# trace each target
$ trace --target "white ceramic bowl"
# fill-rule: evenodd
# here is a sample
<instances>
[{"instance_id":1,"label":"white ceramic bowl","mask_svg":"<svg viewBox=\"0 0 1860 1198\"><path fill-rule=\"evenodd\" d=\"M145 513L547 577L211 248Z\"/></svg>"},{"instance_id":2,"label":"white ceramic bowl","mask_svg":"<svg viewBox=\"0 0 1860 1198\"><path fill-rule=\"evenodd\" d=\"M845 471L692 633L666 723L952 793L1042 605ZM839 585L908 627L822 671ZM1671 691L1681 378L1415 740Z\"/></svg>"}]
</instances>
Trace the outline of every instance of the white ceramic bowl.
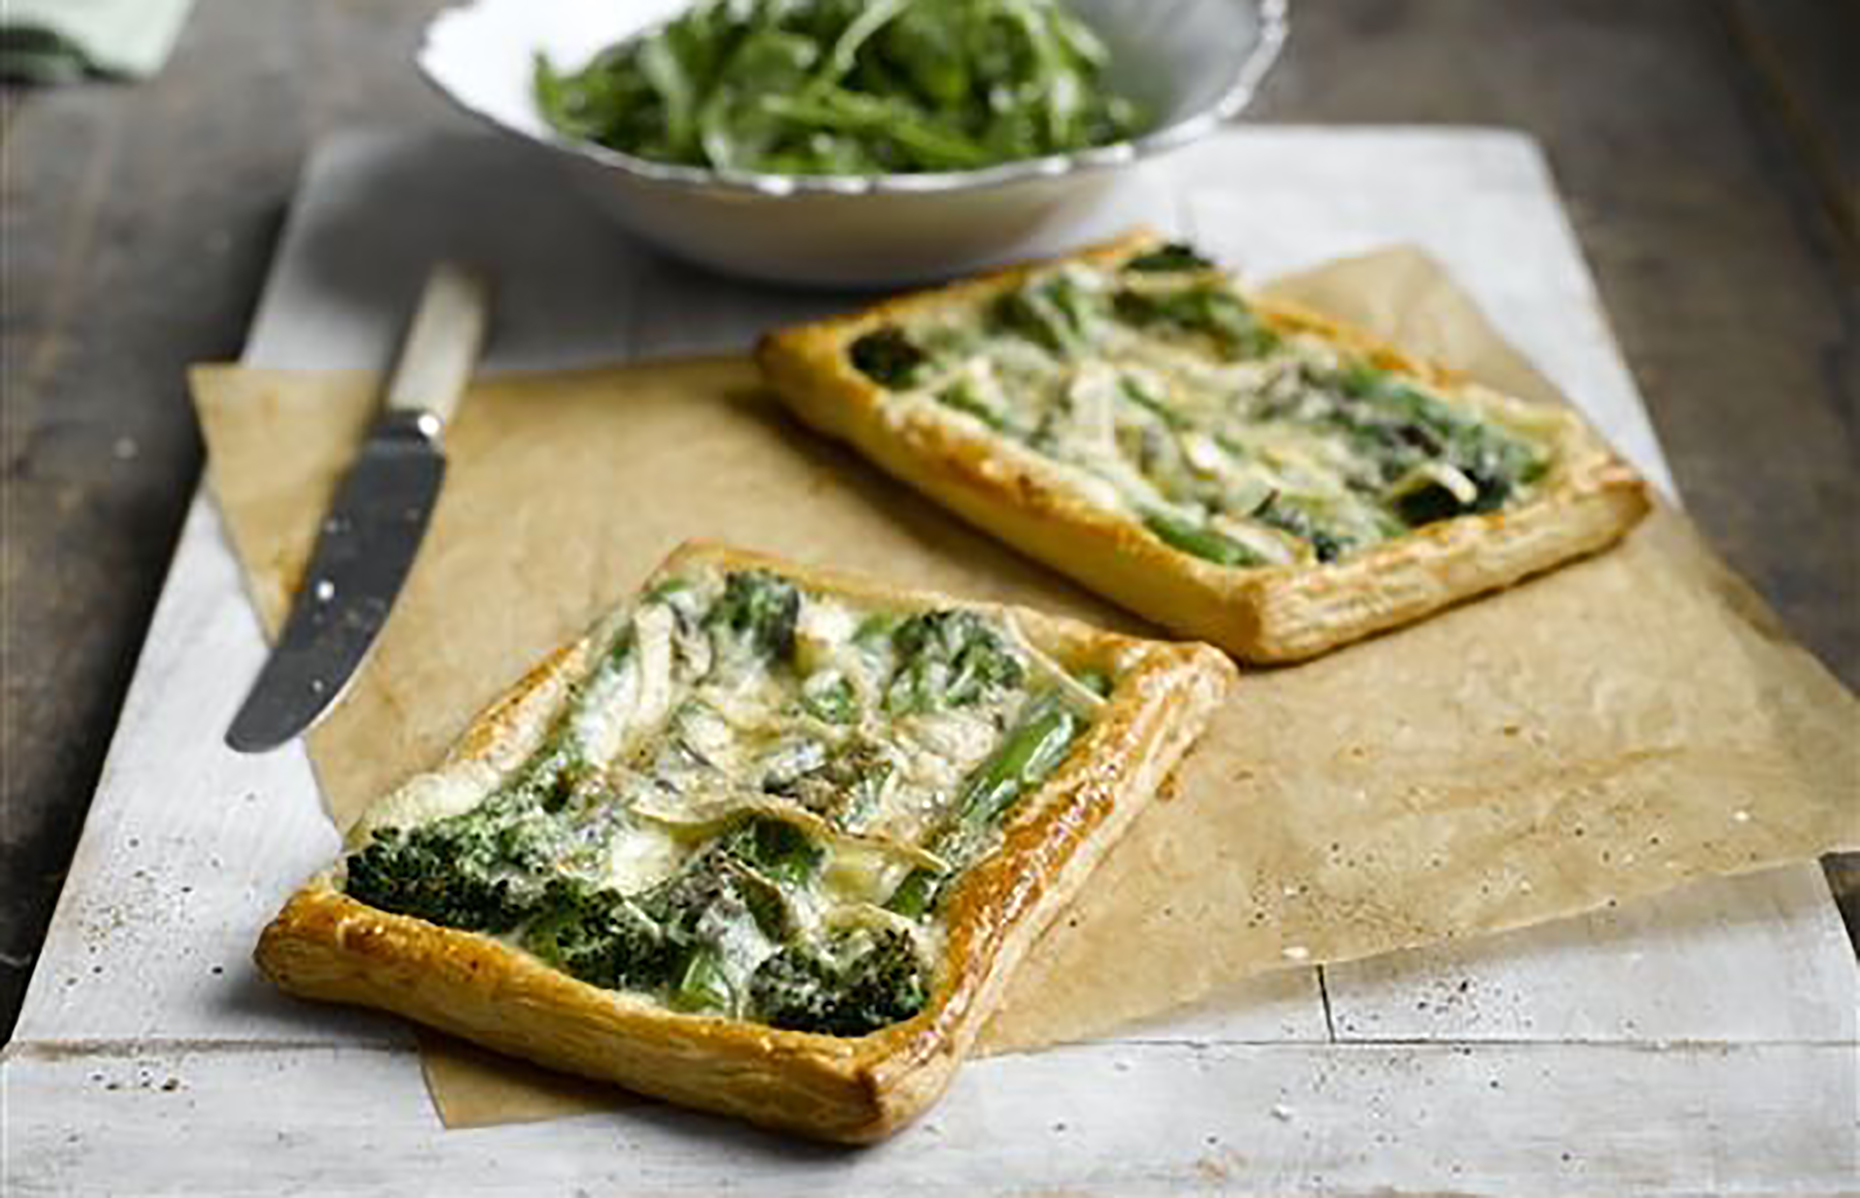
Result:
<instances>
[{"instance_id":1,"label":"white ceramic bowl","mask_svg":"<svg viewBox=\"0 0 1860 1198\"><path fill-rule=\"evenodd\" d=\"M870 176L782 176L662 164L563 137L545 122L531 92L534 56L540 50L561 67L577 69L601 49L673 16L689 0L475 0L439 14L429 26L416 62L428 79L461 108L524 140L547 148L618 222L675 254L728 273L810 285L885 285L948 277L1007 259L1037 234L1050 242L1097 210L1129 164L1204 136L1241 110L1274 60L1285 35L1285 0L1069 0L1113 51L1108 85L1144 103L1158 122L1143 136L1104 147L964 172Z\"/></svg>"}]
</instances>

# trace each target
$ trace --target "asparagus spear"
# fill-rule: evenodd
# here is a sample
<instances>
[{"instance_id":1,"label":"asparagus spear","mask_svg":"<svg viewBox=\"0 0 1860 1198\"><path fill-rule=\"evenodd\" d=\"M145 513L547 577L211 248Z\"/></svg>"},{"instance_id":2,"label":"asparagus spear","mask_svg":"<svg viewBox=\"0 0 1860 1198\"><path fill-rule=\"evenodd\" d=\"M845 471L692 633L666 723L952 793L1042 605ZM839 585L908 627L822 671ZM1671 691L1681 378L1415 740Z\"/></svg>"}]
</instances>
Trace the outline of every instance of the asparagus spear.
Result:
<instances>
[{"instance_id":1,"label":"asparagus spear","mask_svg":"<svg viewBox=\"0 0 1860 1198\"><path fill-rule=\"evenodd\" d=\"M1144 523L1157 537L1172 547L1195 556L1226 566L1252 566L1265 564L1264 558L1245 545L1213 529L1198 526L1170 514L1152 511L1144 516Z\"/></svg>"},{"instance_id":2,"label":"asparagus spear","mask_svg":"<svg viewBox=\"0 0 1860 1198\"><path fill-rule=\"evenodd\" d=\"M674 1006L684 1011L731 1011L734 1003L734 989L724 968L722 950L714 944L704 943L694 950L678 983L672 992L671 999Z\"/></svg>"},{"instance_id":3,"label":"asparagus spear","mask_svg":"<svg viewBox=\"0 0 1860 1198\"><path fill-rule=\"evenodd\" d=\"M1030 700L1021 716L1000 747L965 780L951 818L933 841L932 851L960 866L1021 796L1039 783L1063 758L1085 722L1056 691L1046 691ZM914 919L931 909L953 874L921 867L909 874L893 893L886 907Z\"/></svg>"}]
</instances>

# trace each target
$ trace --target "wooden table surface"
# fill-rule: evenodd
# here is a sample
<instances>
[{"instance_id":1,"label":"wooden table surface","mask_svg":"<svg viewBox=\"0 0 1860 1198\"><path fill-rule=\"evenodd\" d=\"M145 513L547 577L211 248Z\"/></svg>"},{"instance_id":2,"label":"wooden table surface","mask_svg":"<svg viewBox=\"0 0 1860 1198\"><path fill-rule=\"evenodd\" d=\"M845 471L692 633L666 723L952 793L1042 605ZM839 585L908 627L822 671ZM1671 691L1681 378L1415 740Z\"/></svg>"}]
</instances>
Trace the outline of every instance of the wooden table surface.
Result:
<instances>
[{"instance_id":1,"label":"wooden table surface","mask_svg":"<svg viewBox=\"0 0 1860 1198\"><path fill-rule=\"evenodd\" d=\"M1860 247L1854 211L1860 179L1860 90L1840 74L1860 35L1860 8L1837 0L1526 0L1306 0L1296 6L1292 44L1254 112L1260 121L1477 123L1515 126L1543 140L1690 509L1724 552L1768 595L1790 627L1851 685L1860 679L1860 547L1856 542L1855 395L1860 356L1854 321ZM188 362L235 357L304 152L321 134L353 124L459 126L461 122L405 66L419 26L442 0L201 0L166 71L151 82L5 94L0 359L4 369L3 710L0 749L0 1029L11 1029L201 463L182 375Z\"/></svg>"}]
</instances>

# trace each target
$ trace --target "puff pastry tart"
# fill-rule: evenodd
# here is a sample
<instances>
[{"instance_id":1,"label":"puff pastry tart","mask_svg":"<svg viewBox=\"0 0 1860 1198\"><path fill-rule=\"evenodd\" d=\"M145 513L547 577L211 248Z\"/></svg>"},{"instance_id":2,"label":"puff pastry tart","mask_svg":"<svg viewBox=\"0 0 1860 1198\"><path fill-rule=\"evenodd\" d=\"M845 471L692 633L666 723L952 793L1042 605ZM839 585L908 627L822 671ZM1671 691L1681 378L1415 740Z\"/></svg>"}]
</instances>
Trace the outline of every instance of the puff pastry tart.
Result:
<instances>
[{"instance_id":1,"label":"puff pastry tart","mask_svg":"<svg viewBox=\"0 0 1860 1198\"><path fill-rule=\"evenodd\" d=\"M255 955L264 973L293 994L386 1008L511 1054L671 1100L833 1140L870 1141L897 1129L940 1095L1022 956L1183 755L1230 684L1233 665L1210 646L1142 641L1031 612L899 590L718 546L689 545L672 555L642 593L548 660L478 719L444 762L373 805L354 831L342 860L300 890L265 931Z\"/></svg>"},{"instance_id":2,"label":"puff pastry tart","mask_svg":"<svg viewBox=\"0 0 1860 1198\"><path fill-rule=\"evenodd\" d=\"M1192 248L1140 232L1067 258L1016 268L766 337L758 354L765 376L795 413L984 529L1157 623L1259 662L1298 660L1406 622L1613 543L1647 511L1643 482L1572 412L1517 400L1459 380L1382 342L1285 303L1249 294Z\"/></svg>"}]
</instances>

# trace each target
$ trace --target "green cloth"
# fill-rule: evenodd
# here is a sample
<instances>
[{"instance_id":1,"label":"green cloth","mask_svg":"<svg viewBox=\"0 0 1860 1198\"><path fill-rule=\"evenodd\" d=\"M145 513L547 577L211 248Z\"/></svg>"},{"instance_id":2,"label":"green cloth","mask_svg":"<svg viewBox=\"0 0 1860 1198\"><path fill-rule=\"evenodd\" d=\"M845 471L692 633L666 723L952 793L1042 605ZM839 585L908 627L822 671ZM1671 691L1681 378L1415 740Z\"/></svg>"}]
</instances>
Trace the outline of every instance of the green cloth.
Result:
<instances>
[{"instance_id":1,"label":"green cloth","mask_svg":"<svg viewBox=\"0 0 1860 1198\"><path fill-rule=\"evenodd\" d=\"M167 60L193 0L0 0L0 73L9 78L35 82L57 82L93 73L141 78L155 74Z\"/></svg>"}]
</instances>

